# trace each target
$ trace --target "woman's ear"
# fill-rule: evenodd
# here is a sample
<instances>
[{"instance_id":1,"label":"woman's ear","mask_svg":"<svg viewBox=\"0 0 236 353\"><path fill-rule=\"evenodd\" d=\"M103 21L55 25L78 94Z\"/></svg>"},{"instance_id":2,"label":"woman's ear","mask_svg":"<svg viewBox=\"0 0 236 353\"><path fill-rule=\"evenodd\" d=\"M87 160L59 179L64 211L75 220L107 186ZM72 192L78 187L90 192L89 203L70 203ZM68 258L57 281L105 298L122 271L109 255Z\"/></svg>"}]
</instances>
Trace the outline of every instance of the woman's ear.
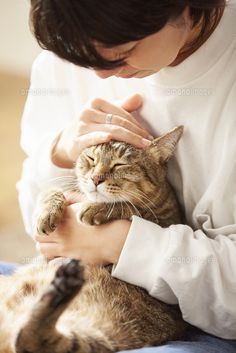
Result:
<instances>
[{"instance_id":1,"label":"woman's ear","mask_svg":"<svg viewBox=\"0 0 236 353\"><path fill-rule=\"evenodd\" d=\"M151 153L153 158L159 163L165 163L171 158L174 153L175 148L177 144L183 133L184 127L182 126L178 126L173 129L164 135L161 136L153 140L152 143L148 149L147 152Z\"/></svg>"}]
</instances>

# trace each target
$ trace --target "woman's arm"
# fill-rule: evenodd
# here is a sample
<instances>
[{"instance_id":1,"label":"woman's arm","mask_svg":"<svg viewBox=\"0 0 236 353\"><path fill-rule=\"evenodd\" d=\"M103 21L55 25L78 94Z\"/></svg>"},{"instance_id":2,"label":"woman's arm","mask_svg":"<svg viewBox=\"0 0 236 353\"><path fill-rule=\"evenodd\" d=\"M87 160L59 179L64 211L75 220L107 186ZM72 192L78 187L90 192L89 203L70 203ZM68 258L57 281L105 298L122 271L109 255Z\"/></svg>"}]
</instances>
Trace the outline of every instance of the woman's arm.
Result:
<instances>
[{"instance_id":1,"label":"woman's arm","mask_svg":"<svg viewBox=\"0 0 236 353\"><path fill-rule=\"evenodd\" d=\"M26 229L29 234L33 234L33 223L36 200L39 193L59 183L59 177L73 175L72 167L82 149L94 144L105 142L111 139L126 141L144 148L143 139L146 144L149 133L133 118L131 111L138 109L142 103L141 97L136 95L127 100L121 108L103 99L95 99L91 101L92 91L97 89L100 95L107 97L107 87L109 83L104 81L104 88L100 80L90 71L76 67L57 58L52 53L44 52L35 61L32 71L31 84L22 121L22 130L21 145L27 155L24 165L21 179L18 185L20 205ZM106 113L114 113L113 124L105 124Z\"/></svg>"},{"instance_id":2,"label":"woman's arm","mask_svg":"<svg viewBox=\"0 0 236 353\"><path fill-rule=\"evenodd\" d=\"M200 230L193 231L188 225L174 225L164 229L153 223L134 216L126 241L117 264L113 270L113 276L130 283L143 287L153 296L165 302L173 304L179 304L184 318L188 322L211 334L227 339L236 339L236 262L236 225L225 226L218 229L206 231ZM206 218L203 227L207 225L208 215L201 215Z\"/></svg>"},{"instance_id":3,"label":"woman's arm","mask_svg":"<svg viewBox=\"0 0 236 353\"><path fill-rule=\"evenodd\" d=\"M32 68L31 78L31 82L21 124L21 146L27 157L24 161L21 178L17 185L20 205L25 227L28 234L33 235L33 215L35 208L37 197L41 190L52 187L50 181L72 172L68 169L57 168L51 161L50 154L51 147L56 135L59 133L74 116L74 110L71 92L66 81L62 79L60 84L55 77L55 70L62 71L61 62L52 54L48 52L42 52L35 61Z\"/></svg>"}]
</instances>

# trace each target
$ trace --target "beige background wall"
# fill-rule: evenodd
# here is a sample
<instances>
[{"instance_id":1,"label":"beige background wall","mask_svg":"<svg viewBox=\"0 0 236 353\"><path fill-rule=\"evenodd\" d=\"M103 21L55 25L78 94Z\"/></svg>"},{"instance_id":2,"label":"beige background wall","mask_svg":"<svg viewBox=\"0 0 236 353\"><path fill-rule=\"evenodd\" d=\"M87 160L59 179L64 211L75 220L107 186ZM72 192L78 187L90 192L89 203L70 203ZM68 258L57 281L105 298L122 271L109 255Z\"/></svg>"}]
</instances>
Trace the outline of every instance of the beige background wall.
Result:
<instances>
[{"instance_id":1,"label":"beige background wall","mask_svg":"<svg viewBox=\"0 0 236 353\"><path fill-rule=\"evenodd\" d=\"M34 245L30 238L25 234L18 205L17 194L15 185L20 176L22 162L25 157L19 146L20 126L20 121L26 97L22 94L29 84L31 66L34 59L40 51L40 49L29 30L28 22L29 0L0 0L0 147L0 163L1 167L0 172L0 261L13 261L24 263L35 254Z\"/></svg>"},{"instance_id":2,"label":"beige background wall","mask_svg":"<svg viewBox=\"0 0 236 353\"><path fill-rule=\"evenodd\" d=\"M29 30L28 19L30 0L0 0L0 70L15 73L29 77L31 65L34 57L39 53L40 49Z\"/></svg>"}]
</instances>

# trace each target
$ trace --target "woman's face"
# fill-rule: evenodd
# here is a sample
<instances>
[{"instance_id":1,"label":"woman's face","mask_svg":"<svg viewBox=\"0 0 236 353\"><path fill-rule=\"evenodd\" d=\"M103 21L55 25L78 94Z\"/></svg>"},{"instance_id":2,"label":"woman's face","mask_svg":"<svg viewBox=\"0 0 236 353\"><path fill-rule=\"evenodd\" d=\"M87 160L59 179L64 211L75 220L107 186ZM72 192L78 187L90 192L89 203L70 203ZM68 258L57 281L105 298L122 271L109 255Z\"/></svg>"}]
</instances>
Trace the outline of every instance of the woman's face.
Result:
<instances>
[{"instance_id":1,"label":"woman's face","mask_svg":"<svg viewBox=\"0 0 236 353\"><path fill-rule=\"evenodd\" d=\"M127 78L133 77L140 78L151 75L159 71L163 68L173 64L179 53L189 39L191 32L190 19L189 21L188 9L186 9L177 23L169 23L160 31L141 40L127 43L122 45L107 49L98 45L97 49L104 58L111 60L119 59L127 56L124 66L109 70L97 70L95 71L98 76L102 78L106 78L112 76Z\"/></svg>"}]
</instances>

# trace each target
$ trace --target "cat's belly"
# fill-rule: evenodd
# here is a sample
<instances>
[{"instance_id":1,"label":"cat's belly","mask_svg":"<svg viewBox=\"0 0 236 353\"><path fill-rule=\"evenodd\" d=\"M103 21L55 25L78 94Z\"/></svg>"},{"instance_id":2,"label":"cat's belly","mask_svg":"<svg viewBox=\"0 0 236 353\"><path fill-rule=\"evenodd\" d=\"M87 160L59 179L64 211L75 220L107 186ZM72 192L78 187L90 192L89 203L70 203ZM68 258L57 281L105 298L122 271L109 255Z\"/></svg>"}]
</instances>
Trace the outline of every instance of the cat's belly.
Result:
<instances>
[{"instance_id":1,"label":"cat's belly","mask_svg":"<svg viewBox=\"0 0 236 353\"><path fill-rule=\"evenodd\" d=\"M98 337L102 335L114 343L117 350L141 347L147 345L157 345L171 339L177 339L183 332L186 326L177 307L167 305L156 300L150 296L144 290L114 278L110 274L111 268L87 266L85 272L86 281L82 289L58 320L56 328L65 333L72 331L82 336ZM39 299L50 284L61 261L55 261L50 264L27 266L10 277L0 279L0 285L9 290L0 296L1 303L0 310L4 307L4 317L3 322L4 330L0 330L0 341L4 332L8 332L8 336L14 340L16 334L27 320L34 305ZM11 323L14 322L14 331Z\"/></svg>"},{"instance_id":2,"label":"cat's belly","mask_svg":"<svg viewBox=\"0 0 236 353\"><path fill-rule=\"evenodd\" d=\"M65 322L70 322L74 330L94 332L94 327L99 330L107 332L111 339L117 342L129 342L129 347L124 347L124 349L131 348L136 348L148 345L160 344L170 339L177 339L183 332L187 324L182 320L180 311L178 306L168 305L157 300L149 295L145 290L116 279L111 276L111 267L100 267L88 266L86 272L87 280L81 292L76 298L73 303L61 318L59 324L65 326ZM72 323L71 316L77 319Z\"/></svg>"}]
</instances>

